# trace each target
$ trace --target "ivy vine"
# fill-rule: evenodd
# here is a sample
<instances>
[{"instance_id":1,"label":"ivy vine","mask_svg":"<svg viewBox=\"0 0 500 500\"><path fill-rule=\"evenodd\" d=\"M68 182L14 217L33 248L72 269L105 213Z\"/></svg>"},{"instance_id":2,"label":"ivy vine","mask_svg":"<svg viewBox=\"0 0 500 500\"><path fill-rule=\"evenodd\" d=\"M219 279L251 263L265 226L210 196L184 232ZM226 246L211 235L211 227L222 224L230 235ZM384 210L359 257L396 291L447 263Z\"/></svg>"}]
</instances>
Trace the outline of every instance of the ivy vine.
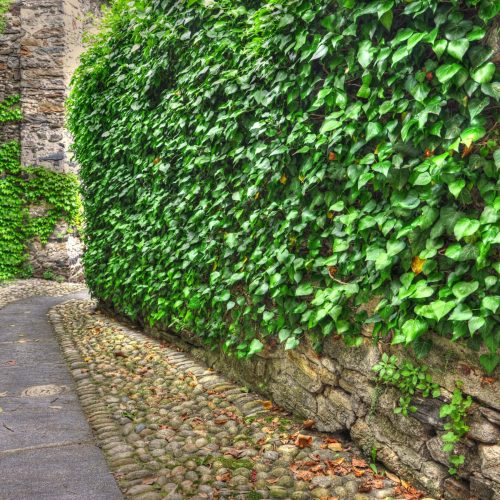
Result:
<instances>
[{"instance_id":1,"label":"ivy vine","mask_svg":"<svg viewBox=\"0 0 500 500\"><path fill-rule=\"evenodd\" d=\"M36 236L45 244L60 220L65 220L71 225L79 225L81 216L81 204L77 176L49 171L40 167L23 167L20 162L20 145L18 141L10 141L0 145L0 281L29 274L29 269L26 265L27 255L27 243ZM20 96L12 96L0 102L0 125L21 120ZM43 213L30 215L30 207L42 206Z\"/></svg>"},{"instance_id":2,"label":"ivy vine","mask_svg":"<svg viewBox=\"0 0 500 500\"><path fill-rule=\"evenodd\" d=\"M379 382L396 387L400 392L399 406L395 407L394 413L400 413L406 416L417 411L416 407L411 403L417 393L426 398L430 397L437 398L441 395L441 390L438 384L434 383L425 366L415 366L409 361L400 362L396 356L384 353L379 361L373 368ZM457 380L455 389L451 398L448 402L441 405L439 414L440 418L445 419L444 428L446 432L442 434L441 439L443 443L442 450L447 453L450 465L449 474L456 474L465 461L465 456L455 453L456 444L470 431L467 422L468 413L473 401L470 395L465 397L460 388L462 384Z\"/></svg>"},{"instance_id":3,"label":"ivy vine","mask_svg":"<svg viewBox=\"0 0 500 500\"><path fill-rule=\"evenodd\" d=\"M0 0L0 35L4 32L5 28L5 15L8 11L10 7L11 1L12 0Z\"/></svg>"},{"instance_id":4,"label":"ivy vine","mask_svg":"<svg viewBox=\"0 0 500 500\"><path fill-rule=\"evenodd\" d=\"M106 16L103 29L76 73L70 105L70 123L83 179L87 219L86 279L94 294L130 316L194 332L211 345L220 345L242 357L259 352L273 336L293 349L306 334L320 350L323 338L334 333L353 346L361 343L361 325L372 323L375 337L390 336L392 342L410 345L423 357L431 347L433 335L442 335L480 350L482 366L491 373L498 363L500 286L498 281L499 133L495 112L500 94L497 70L485 38L499 7L494 0L372 0L205 1L137 0L116 2ZM359 307L373 299L379 303L370 315Z\"/></svg>"}]
</instances>

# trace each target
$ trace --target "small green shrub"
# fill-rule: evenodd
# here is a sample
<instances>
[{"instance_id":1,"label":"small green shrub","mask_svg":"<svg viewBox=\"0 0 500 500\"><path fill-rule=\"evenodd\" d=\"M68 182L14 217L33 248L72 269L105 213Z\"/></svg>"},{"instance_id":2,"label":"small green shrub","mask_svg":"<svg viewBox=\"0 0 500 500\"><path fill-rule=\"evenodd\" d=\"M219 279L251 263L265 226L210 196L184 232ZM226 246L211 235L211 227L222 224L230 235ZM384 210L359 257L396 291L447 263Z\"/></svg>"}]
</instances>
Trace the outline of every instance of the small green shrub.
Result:
<instances>
[{"instance_id":1,"label":"small green shrub","mask_svg":"<svg viewBox=\"0 0 500 500\"><path fill-rule=\"evenodd\" d=\"M399 400L399 406L395 407L394 413L400 413L406 416L417 411L416 407L411 404L413 397L418 394L424 397L438 398L441 394L439 386L433 382L432 377L427 372L427 366L415 366L410 362L406 361L400 362L396 356L384 353L379 361L373 368L377 375L377 380L384 384L391 385L399 389L401 396ZM461 384L458 380L450 402L441 406L439 416L445 420L444 428L447 432L441 436L443 443L443 451L447 453L451 465L449 470L450 474L456 474L459 467L465 462L465 456L455 453L455 447L462 437L470 430L466 422L468 411L473 402L471 396L464 397L460 389Z\"/></svg>"},{"instance_id":2,"label":"small green shrub","mask_svg":"<svg viewBox=\"0 0 500 500\"><path fill-rule=\"evenodd\" d=\"M87 218L86 276L93 293L127 315L194 332L212 346L220 344L242 357L259 352L272 337L293 349L306 334L319 350L324 337L336 332L350 345L360 344L362 323L373 322L376 337L392 333L393 342L413 346L420 355L427 353L436 334L483 349L481 360L486 371L493 371L498 362L499 335L498 186L500 159L495 111L500 93L499 75L484 39L498 10L498 2L487 0L374 0L204 1L119 1L106 17L103 32L85 55L75 78L70 105L70 123L83 179ZM376 297L382 301L370 317L358 307Z\"/></svg>"}]
</instances>

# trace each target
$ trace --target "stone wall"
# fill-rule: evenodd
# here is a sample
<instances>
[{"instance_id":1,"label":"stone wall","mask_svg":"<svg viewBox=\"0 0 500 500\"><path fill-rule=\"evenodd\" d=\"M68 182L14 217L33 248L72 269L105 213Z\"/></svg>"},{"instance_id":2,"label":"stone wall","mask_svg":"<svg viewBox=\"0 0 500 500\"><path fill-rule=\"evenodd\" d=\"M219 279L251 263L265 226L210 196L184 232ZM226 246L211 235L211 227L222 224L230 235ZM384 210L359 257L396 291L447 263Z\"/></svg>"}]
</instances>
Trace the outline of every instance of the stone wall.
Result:
<instances>
[{"instance_id":1,"label":"stone wall","mask_svg":"<svg viewBox=\"0 0 500 500\"><path fill-rule=\"evenodd\" d=\"M12 2L10 11L6 14L5 23L5 30L0 36L0 102L10 96L20 94L20 62L19 55L20 51L21 29L20 20L21 0L16 0ZM20 139L20 128L19 124L5 124L0 127L0 142Z\"/></svg>"},{"instance_id":2,"label":"stone wall","mask_svg":"<svg viewBox=\"0 0 500 500\"><path fill-rule=\"evenodd\" d=\"M485 377L478 361L479 355L445 339L437 338L435 346L425 361L435 382L440 385L443 395L438 399L416 397L413 402L418 411L407 417L394 413L400 394L394 388L377 384L372 369L384 352L408 359L410 355L399 348L381 343L374 345L368 331L361 347L346 347L340 338L327 337L322 355L315 353L311 347L303 346L296 350L285 351L279 346L270 348L248 360L238 360L220 351L211 351L187 334L177 336L162 330L150 329L151 336L175 342L209 365L271 398L285 408L307 419L313 419L317 428L322 431L348 432L355 443L369 456L375 447L378 459L389 469L412 481L433 495L455 500L467 500L472 499L491 500L500 498L500 388L497 371L492 377ZM443 420L439 418L439 406L449 401L458 381L461 385L463 393L471 395L474 401L468 416L470 431L458 447L458 451L466 456L466 463L455 477L449 476L447 456L442 451Z\"/></svg>"},{"instance_id":3,"label":"stone wall","mask_svg":"<svg viewBox=\"0 0 500 500\"><path fill-rule=\"evenodd\" d=\"M23 165L39 166L58 172L77 172L77 165L72 162L69 152L70 138L65 129L65 112L64 103L68 93L69 82L83 48L82 38L84 31L89 30L95 18L99 13L102 0L15 0L8 15L5 33L0 36L0 99L17 94L21 94L21 106L24 119L21 124L4 127L0 134L0 140L21 140L21 161ZM80 260L82 246L73 229L61 222L45 246L35 240L30 246L30 263L36 276L40 277L48 271L71 280L78 280L82 276Z\"/></svg>"}]
</instances>

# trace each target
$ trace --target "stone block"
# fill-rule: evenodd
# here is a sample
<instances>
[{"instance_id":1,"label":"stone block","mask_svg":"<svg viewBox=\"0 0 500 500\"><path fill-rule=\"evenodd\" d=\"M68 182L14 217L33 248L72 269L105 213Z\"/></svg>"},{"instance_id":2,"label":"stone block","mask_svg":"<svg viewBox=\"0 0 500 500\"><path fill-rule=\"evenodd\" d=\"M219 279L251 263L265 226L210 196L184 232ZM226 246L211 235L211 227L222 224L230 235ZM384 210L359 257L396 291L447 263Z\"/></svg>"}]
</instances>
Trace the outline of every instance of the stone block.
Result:
<instances>
[{"instance_id":1,"label":"stone block","mask_svg":"<svg viewBox=\"0 0 500 500\"><path fill-rule=\"evenodd\" d=\"M324 394L317 396L317 410L316 427L321 431L325 431L336 432L348 429L354 424L356 417L352 407L351 399L347 393L339 389L333 388L327 388Z\"/></svg>"},{"instance_id":2,"label":"stone block","mask_svg":"<svg viewBox=\"0 0 500 500\"><path fill-rule=\"evenodd\" d=\"M480 465L482 475L487 478L499 484L500 484L500 445L487 445L483 444L478 447L479 451Z\"/></svg>"}]
</instances>

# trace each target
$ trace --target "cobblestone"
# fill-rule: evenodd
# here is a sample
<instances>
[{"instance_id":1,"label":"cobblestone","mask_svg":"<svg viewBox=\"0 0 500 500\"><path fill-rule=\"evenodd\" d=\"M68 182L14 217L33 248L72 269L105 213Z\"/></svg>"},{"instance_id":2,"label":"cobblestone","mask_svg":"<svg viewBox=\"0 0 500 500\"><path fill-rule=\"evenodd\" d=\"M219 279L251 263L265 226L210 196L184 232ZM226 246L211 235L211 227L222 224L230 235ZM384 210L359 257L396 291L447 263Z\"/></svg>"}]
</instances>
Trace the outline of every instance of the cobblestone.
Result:
<instances>
[{"instance_id":1,"label":"cobblestone","mask_svg":"<svg viewBox=\"0 0 500 500\"><path fill-rule=\"evenodd\" d=\"M256 394L250 394L175 348L147 337L97 312L92 301L74 300L55 307L50 313L50 318L75 379L75 384L90 423L125 497L134 499L179 498L223 498L246 499L271 498L336 498L336 491L343 488L347 499L359 494L361 498L381 498L379 492L390 492L394 499L401 498L401 483L393 476L375 475L351 444L336 437L304 428L302 423ZM15 300L35 295L58 296L85 290L82 285L34 280L26 280L0 285L0 307ZM324 453L335 442L335 453Z\"/></svg>"}]
</instances>

